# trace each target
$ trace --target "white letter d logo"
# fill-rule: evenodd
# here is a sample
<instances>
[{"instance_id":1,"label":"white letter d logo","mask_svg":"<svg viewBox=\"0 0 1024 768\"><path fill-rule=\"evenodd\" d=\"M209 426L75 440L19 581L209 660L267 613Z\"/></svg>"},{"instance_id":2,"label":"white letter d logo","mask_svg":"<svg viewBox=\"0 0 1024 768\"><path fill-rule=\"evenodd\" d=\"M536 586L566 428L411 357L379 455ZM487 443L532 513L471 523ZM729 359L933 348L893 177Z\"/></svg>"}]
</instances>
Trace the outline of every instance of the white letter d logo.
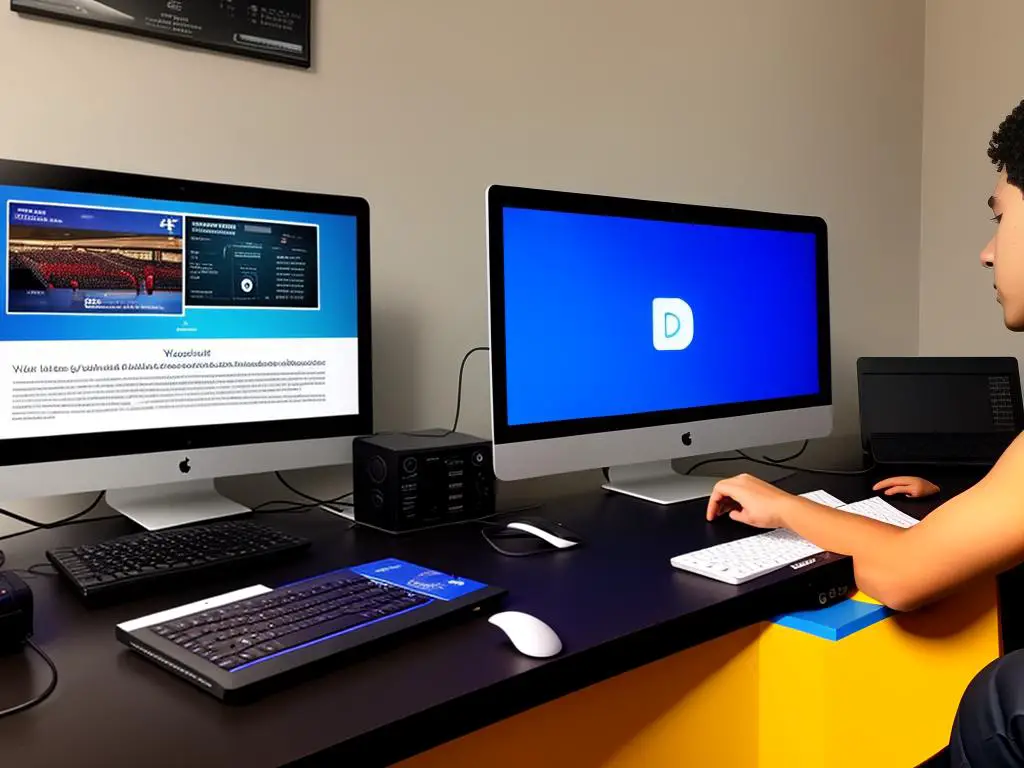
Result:
<instances>
[{"instance_id":1,"label":"white letter d logo","mask_svg":"<svg viewBox=\"0 0 1024 768\"><path fill-rule=\"evenodd\" d=\"M677 351L686 349L692 342L694 334L694 319L691 307L683 299L673 298L655 298L653 302L653 341L655 349L661 351Z\"/></svg>"}]
</instances>

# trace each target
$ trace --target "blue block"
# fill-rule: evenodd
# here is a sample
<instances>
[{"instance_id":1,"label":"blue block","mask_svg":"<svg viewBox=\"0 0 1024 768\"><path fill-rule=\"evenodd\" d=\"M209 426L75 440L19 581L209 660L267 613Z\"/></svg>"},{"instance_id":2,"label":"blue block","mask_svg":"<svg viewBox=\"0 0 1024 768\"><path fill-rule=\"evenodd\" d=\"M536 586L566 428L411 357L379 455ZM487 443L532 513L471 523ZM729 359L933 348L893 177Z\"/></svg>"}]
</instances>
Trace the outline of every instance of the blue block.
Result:
<instances>
[{"instance_id":1,"label":"blue block","mask_svg":"<svg viewBox=\"0 0 1024 768\"><path fill-rule=\"evenodd\" d=\"M883 620L893 614L892 610L884 606L849 599L825 608L782 615L774 620L775 624L817 636L830 641L838 641Z\"/></svg>"}]
</instances>

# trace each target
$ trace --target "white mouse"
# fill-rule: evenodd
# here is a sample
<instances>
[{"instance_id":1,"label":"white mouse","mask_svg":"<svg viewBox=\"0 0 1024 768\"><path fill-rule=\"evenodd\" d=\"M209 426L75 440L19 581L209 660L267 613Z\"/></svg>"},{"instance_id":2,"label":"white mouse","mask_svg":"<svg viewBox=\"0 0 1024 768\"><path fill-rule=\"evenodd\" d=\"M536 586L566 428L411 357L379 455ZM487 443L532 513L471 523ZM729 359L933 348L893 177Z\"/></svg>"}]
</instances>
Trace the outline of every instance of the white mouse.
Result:
<instances>
[{"instance_id":1,"label":"white mouse","mask_svg":"<svg viewBox=\"0 0 1024 768\"><path fill-rule=\"evenodd\" d=\"M513 645L520 652L530 657L545 658L555 656L562 650L562 643L556 633L545 623L532 615L515 611L508 611L495 614L488 619L490 623L498 627L506 634Z\"/></svg>"}]
</instances>

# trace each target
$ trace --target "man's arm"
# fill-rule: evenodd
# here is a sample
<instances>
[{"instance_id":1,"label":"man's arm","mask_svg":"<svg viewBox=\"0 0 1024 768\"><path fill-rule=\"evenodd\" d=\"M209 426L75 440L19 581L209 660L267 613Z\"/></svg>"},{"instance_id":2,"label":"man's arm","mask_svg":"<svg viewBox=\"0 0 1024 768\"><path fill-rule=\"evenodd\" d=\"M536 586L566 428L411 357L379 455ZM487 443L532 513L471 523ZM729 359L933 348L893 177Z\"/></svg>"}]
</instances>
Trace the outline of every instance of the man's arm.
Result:
<instances>
[{"instance_id":1,"label":"man's arm","mask_svg":"<svg viewBox=\"0 0 1024 768\"><path fill-rule=\"evenodd\" d=\"M1024 560L1024 435L1017 438L992 470L980 483L936 509L924 521L909 529L899 529L865 518L805 503L785 505L780 511L782 522L797 533L823 548L852 556L858 585L869 595L898 610L912 610L979 576L997 573Z\"/></svg>"}]
</instances>

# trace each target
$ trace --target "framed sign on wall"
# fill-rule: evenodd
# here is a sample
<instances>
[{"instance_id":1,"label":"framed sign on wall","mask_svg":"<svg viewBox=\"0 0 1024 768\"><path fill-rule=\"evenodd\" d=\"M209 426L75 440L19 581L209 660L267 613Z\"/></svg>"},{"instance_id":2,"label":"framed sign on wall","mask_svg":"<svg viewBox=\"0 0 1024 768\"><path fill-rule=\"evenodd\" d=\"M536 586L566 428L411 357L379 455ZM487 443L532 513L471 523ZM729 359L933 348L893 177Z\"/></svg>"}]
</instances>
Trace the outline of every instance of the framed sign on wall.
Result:
<instances>
[{"instance_id":1,"label":"framed sign on wall","mask_svg":"<svg viewBox=\"0 0 1024 768\"><path fill-rule=\"evenodd\" d=\"M38 15L234 54L308 68L311 64L311 0L11 0L11 10L19 13Z\"/></svg>"}]
</instances>

